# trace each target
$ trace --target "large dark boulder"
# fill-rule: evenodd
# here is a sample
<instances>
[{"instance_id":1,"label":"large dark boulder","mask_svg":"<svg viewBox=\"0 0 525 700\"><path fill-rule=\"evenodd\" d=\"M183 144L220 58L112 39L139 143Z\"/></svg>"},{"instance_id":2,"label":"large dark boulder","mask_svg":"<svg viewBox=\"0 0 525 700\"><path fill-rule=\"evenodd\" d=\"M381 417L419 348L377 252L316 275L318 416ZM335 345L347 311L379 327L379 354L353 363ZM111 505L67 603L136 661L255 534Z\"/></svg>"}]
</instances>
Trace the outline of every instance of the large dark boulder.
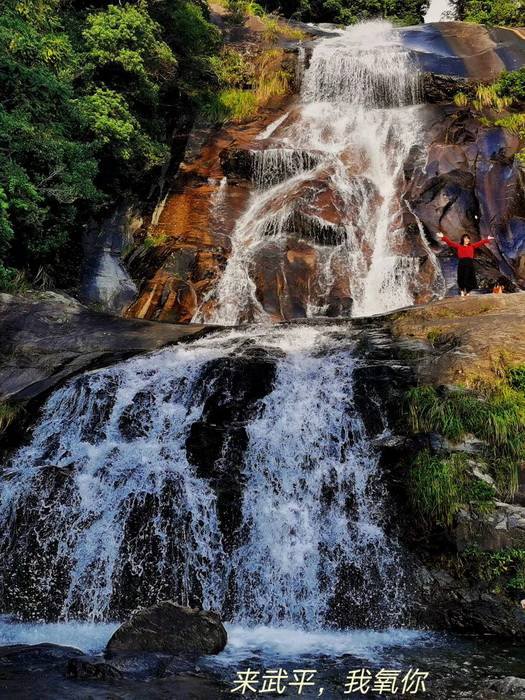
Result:
<instances>
[{"instance_id":1,"label":"large dark boulder","mask_svg":"<svg viewBox=\"0 0 525 700\"><path fill-rule=\"evenodd\" d=\"M122 678L122 672L112 665L105 662L103 658L87 656L82 656L69 659L66 668L65 674L67 678L73 678L79 680L114 680Z\"/></svg>"},{"instance_id":2,"label":"large dark boulder","mask_svg":"<svg viewBox=\"0 0 525 700\"><path fill-rule=\"evenodd\" d=\"M185 326L157 323L136 319L126 319L91 310L71 297L51 292L14 296L0 293L0 325L2 333L2 341L0 347L0 401L26 401L36 398L54 388L67 379L86 370L107 365L140 353L154 350L201 332L204 327L197 325Z\"/></svg>"},{"instance_id":3,"label":"large dark boulder","mask_svg":"<svg viewBox=\"0 0 525 700\"><path fill-rule=\"evenodd\" d=\"M157 605L136 611L130 620L117 629L109 641L106 650L110 652L144 651L153 652L208 654L216 654L223 650L227 642L227 633L219 617L216 613L179 606L171 601L165 601Z\"/></svg>"},{"instance_id":4,"label":"large dark boulder","mask_svg":"<svg viewBox=\"0 0 525 700\"><path fill-rule=\"evenodd\" d=\"M517 605L491 594L483 594L478 600L466 601L462 600L454 601L442 605L439 615L443 628L455 632L463 634L473 634L494 635L500 638L512 638L525 639L525 612Z\"/></svg>"}]
</instances>

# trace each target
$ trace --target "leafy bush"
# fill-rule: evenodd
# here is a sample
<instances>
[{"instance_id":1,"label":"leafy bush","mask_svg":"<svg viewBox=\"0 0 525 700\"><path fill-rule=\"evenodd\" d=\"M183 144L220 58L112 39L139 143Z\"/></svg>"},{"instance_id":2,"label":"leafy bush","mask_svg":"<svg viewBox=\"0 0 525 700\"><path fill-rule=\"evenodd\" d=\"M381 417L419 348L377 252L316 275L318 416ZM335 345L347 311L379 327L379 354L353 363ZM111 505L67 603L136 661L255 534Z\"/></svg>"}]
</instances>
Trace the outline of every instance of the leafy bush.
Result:
<instances>
[{"instance_id":1,"label":"leafy bush","mask_svg":"<svg viewBox=\"0 0 525 700\"><path fill-rule=\"evenodd\" d=\"M262 4L264 8L270 11L276 10L283 13L287 17L291 17L305 21L322 22L333 22L347 25L354 24L360 21L377 18L387 18L399 24L409 25L420 23L426 3L419 0L265 0Z\"/></svg>"},{"instance_id":2,"label":"leafy bush","mask_svg":"<svg viewBox=\"0 0 525 700\"><path fill-rule=\"evenodd\" d=\"M520 466L525 460L525 393L522 385L524 373L522 366L507 370L503 379L492 382L479 382L475 389L439 390L430 386L416 387L407 393L408 420L414 432L436 432L453 441L459 441L470 433L485 443L484 457L501 493L509 497L518 489L518 474Z\"/></svg>"},{"instance_id":3,"label":"leafy bush","mask_svg":"<svg viewBox=\"0 0 525 700\"><path fill-rule=\"evenodd\" d=\"M520 101L525 101L525 66L515 71L507 71L502 74L496 83L497 92L502 96L508 96Z\"/></svg>"},{"instance_id":4,"label":"leafy bush","mask_svg":"<svg viewBox=\"0 0 525 700\"><path fill-rule=\"evenodd\" d=\"M518 599L522 598L525 591L525 549L517 548L508 548L493 552L487 552L474 545L467 548L459 558L458 564L464 574L477 581L483 581L495 592L504 592Z\"/></svg>"},{"instance_id":5,"label":"leafy bush","mask_svg":"<svg viewBox=\"0 0 525 700\"><path fill-rule=\"evenodd\" d=\"M79 235L89 218L102 216L120 199L138 197L149 190L152 173L168 156L167 140L173 114L191 114L209 89L210 60L220 48L221 32L207 21L202 4L197 0L171 0L82 3L59 0L4 0L0 17L0 257L0 286L5 289L13 284L16 269L27 268L30 279L42 265L66 286L76 281L80 259Z\"/></svg>"},{"instance_id":6,"label":"leafy bush","mask_svg":"<svg viewBox=\"0 0 525 700\"><path fill-rule=\"evenodd\" d=\"M522 26L525 13L525 4L524 0L467 0L459 3L462 8L462 18L469 22L492 25Z\"/></svg>"}]
</instances>

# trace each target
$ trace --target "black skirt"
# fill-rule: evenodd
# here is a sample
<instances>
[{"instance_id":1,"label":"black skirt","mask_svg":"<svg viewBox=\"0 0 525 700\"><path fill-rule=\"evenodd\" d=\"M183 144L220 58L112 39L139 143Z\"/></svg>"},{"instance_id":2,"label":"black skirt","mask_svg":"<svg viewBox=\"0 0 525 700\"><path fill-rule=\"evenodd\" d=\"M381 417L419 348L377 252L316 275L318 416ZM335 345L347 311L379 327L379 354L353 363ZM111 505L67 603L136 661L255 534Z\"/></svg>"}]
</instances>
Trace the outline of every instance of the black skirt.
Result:
<instances>
[{"instance_id":1,"label":"black skirt","mask_svg":"<svg viewBox=\"0 0 525 700\"><path fill-rule=\"evenodd\" d=\"M473 258L459 258L457 272L457 281L459 289L469 292L477 287L477 283Z\"/></svg>"}]
</instances>

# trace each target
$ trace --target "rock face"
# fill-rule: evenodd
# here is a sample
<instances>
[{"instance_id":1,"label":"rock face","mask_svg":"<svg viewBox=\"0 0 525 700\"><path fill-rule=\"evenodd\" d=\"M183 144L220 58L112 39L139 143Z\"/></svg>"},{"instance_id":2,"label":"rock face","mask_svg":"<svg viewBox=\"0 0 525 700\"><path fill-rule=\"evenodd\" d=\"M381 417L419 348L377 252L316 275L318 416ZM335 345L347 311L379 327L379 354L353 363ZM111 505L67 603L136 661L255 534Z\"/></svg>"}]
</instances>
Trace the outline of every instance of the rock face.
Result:
<instances>
[{"instance_id":1,"label":"rock face","mask_svg":"<svg viewBox=\"0 0 525 700\"><path fill-rule=\"evenodd\" d=\"M401 29L404 45L414 53L421 69L428 72L463 77L468 77L483 81L493 79L504 70L513 70L525 64L525 31L519 28L487 27L477 24L462 22L440 22L419 25Z\"/></svg>"},{"instance_id":2,"label":"rock face","mask_svg":"<svg viewBox=\"0 0 525 700\"><path fill-rule=\"evenodd\" d=\"M2 330L2 343L0 349L0 401L27 401L43 394L68 378L85 370L109 364L136 354L160 348L170 343L194 336L203 331L203 326L167 326L139 320L127 320L90 310L72 298L50 292L27 296L13 296L0 293L0 323Z\"/></svg>"},{"instance_id":3,"label":"rock face","mask_svg":"<svg viewBox=\"0 0 525 700\"><path fill-rule=\"evenodd\" d=\"M135 216L126 207L119 207L112 216L103 222L100 228L92 224L88 229L83 239L84 253L84 267L80 291L80 298L86 303L100 305L104 310L114 313L120 313L129 306L136 296L138 291L121 260L121 256L124 246L132 242L134 231L141 226L141 219Z\"/></svg>"},{"instance_id":4,"label":"rock face","mask_svg":"<svg viewBox=\"0 0 525 700\"><path fill-rule=\"evenodd\" d=\"M392 329L396 338L407 338L427 344L429 336L436 338L434 350L430 353L422 353L415 364L417 383L428 384L463 384L472 378L489 375L492 370L494 359L504 352L510 363L525 363L525 339L523 332L525 321L525 307L523 294L491 295L470 296L464 299L445 299L426 306L392 314Z\"/></svg>"},{"instance_id":5,"label":"rock face","mask_svg":"<svg viewBox=\"0 0 525 700\"><path fill-rule=\"evenodd\" d=\"M521 147L518 137L501 128L484 126L467 110L445 107L437 111L435 124L430 130L425 162L414 167L406 196L411 209L421 222L429 239L434 241L434 250L439 253L443 271L449 288L455 287L455 252L448 248L436 245L435 233L440 230L456 241L463 232L469 233L473 241L493 235L496 239L494 244L478 252L476 265L480 286L491 288L499 280L504 279L509 289L525 286L525 197L520 166L514 157Z\"/></svg>"},{"instance_id":6,"label":"rock face","mask_svg":"<svg viewBox=\"0 0 525 700\"><path fill-rule=\"evenodd\" d=\"M494 596L484 594L479 600L451 602L440 607L441 623L443 628L463 634L487 634L510 638L514 637L522 639L525 637L525 612L516 605L512 606Z\"/></svg>"},{"instance_id":7,"label":"rock face","mask_svg":"<svg viewBox=\"0 0 525 700\"><path fill-rule=\"evenodd\" d=\"M462 511L458 514L454 535L458 551L462 551L474 545L485 551L496 551L507 548L525 548L525 508L515 504L496 502L494 512L482 517L476 517L470 512Z\"/></svg>"},{"instance_id":8,"label":"rock face","mask_svg":"<svg viewBox=\"0 0 525 700\"><path fill-rule=\"evenodd\" d=\"M150 608L139 610L113 634L107 645L107 652L137 651L199 654L216 654L223 650L227 642L227 633L217 614L211 612L182 607L170 601L166 601Z\"/></svg>"}]
</instances>

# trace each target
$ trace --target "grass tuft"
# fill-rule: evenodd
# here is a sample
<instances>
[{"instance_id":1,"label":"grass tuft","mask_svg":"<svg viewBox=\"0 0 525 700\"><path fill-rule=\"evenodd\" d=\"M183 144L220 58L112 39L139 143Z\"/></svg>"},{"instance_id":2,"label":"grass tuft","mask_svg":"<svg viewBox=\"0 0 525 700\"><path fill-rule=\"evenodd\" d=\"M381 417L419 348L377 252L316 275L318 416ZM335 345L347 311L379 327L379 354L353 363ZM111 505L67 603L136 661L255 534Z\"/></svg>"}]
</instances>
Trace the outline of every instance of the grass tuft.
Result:
<instances>
[{"instance_id":1,"label":"grass tuft","mask_svg":"<svg viewBox=\"0 0 525 700\"><path fill-rule=\"evenodd\" d=\"M484 442L483 456L501 494L505 497L512 497L518 488L519 472L525 461L525 366L516 366L503 371L502 377L491 381L479 381L472 389L460 388L454 390L438 389L432 386L424 386L411 389L406 395L408 419L411 429L416 433L435 432L454 442L458 442L468 435L472 435Z\"/></svg>"},{"instance_id":2,"label":"grass tuft","mask_svg":"<svg viewBox=\"0 0 525 700\"><path fill-rule=\"evenodd\" d=\"M462 454L452 454L445 458L433 455L426 449L419 453L411 464L408 482L408 489L411 505L426 524L449 527L453 524L454 516L462 507L469 506L479 513L490 513L494 506L495 491L492 486L474 476L469 469L467 457Z\"/></svg>"},{"instance_id":3,"label":"grass tuft","mask_svg":"<svg viewBox=\"0 0 525 700\"><path fill-rule=\"evenodd\" d=\"M0 403L0 435L7 431L7 430L12 424L22 411L21 407L6 403Z\"/></svg>"}]
</instances>

